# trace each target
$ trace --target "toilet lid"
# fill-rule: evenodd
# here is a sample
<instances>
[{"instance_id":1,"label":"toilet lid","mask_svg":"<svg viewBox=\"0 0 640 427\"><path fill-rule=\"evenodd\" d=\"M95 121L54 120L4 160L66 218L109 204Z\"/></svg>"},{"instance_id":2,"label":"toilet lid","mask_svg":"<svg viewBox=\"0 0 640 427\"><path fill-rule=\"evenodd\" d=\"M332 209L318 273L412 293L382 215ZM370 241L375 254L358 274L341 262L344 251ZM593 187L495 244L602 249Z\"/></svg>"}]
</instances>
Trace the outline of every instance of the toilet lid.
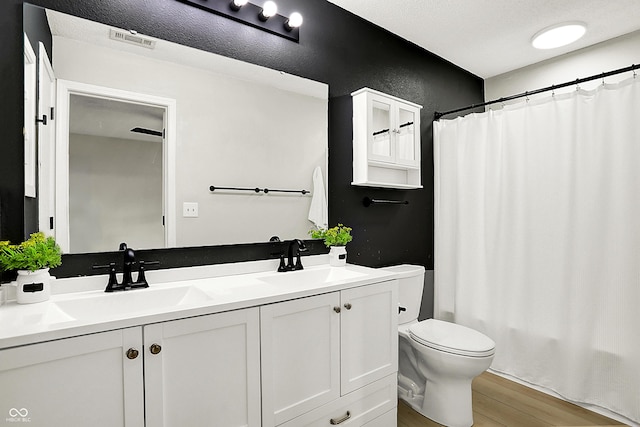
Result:
<instances>
[{"instance_id":1,"label":"toilet lid","mask_svg":"<svg viewBox=\"0 0 640 427\"><path fill-rule=\"evenodd\" d=\"M421 344L438 350L456 354L477 357L488 356L494 354L495 346L495 342L480 332L464 326L434 319L430 319L413 324L409 329L409 334L412 339Z\"/></svg>"}]
</instances>

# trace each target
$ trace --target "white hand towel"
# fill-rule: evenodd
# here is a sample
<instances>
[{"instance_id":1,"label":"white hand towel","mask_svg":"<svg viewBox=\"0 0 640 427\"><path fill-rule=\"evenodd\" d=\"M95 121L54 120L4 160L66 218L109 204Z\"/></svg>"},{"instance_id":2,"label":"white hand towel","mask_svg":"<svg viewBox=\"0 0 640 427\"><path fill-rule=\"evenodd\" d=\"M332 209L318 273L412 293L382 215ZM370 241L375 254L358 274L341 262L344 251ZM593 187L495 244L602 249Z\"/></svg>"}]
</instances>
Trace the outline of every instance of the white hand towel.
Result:
<instances>
[{"instance_id":1,"label":"white hand towel","mask_svg":"<svg viewBox=\"0 0 640 427\"><path fill-rule=\"evenodd\" d=\"M328 213L327 202L324 187L324 182L321 169L319 166L314 169L313 176L313 190L308 219L316 225L316 227L325 229L328 228Z\"/></svg>"}]
</instances>

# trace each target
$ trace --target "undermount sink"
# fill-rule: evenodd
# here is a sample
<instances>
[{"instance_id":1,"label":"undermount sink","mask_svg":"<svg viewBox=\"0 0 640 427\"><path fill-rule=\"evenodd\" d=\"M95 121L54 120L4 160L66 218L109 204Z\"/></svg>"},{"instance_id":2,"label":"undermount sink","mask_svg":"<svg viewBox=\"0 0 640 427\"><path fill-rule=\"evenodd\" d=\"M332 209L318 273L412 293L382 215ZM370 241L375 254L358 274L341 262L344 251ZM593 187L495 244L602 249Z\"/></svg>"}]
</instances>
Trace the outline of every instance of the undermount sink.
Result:
<instances>
[{"instance_id":1,"label":"undermount sink","mask_svg":"<svg viewBox=\"0 0 640 427\"><path fill-rule=\"evenodd\" d=\"M353 279L365 276L363 273L351 270L346 267L322 267L295 271L276 273L260 277L259 280L274 285L294 285L302 283L319 285Z\"/></svg>"},{"instance_id":2,"label":"undermount sink","mask_svg":"<svg viewBox=\"0 0 640 427\"><path fill-rule=\"evenodd\" d=\"M107 316L128 314L205 302L211 300L209 296L197 288L188 286L174 288L158 289L147 288L115 293L103 293L91 296L59 301L53 303L63 312L77 319L101 318Z\"/></svg>"},{"instance_id":3,"label":"undermount sink","mask_svg":"<svg viewBox=\"0 0 640 427\"><path fill-rule=\"evenodd\" d=\"M45 311L37 304L29 304L21 307L22 309L18 312L9 312L6 310L0 310L0 323L5 327L15 329L37 325L49 325L67 322L75 320L72 316L53 305L47 305Z\"/></svg>"}]
</instances>

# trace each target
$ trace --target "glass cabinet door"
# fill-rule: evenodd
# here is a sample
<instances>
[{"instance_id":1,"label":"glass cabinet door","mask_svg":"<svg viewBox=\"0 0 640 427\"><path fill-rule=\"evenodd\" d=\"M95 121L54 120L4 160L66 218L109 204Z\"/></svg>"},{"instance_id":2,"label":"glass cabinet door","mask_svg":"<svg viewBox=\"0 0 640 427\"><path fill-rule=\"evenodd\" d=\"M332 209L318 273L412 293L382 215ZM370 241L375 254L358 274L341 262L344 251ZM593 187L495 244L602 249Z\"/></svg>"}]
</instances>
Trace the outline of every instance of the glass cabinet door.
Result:
<instances>
[{"instance_id":1,"label":"glass cabinet door","mask_svg":"<svg viewBox=\"0 0 640 427\"><path fill-rule=\"evenodd\" d=\"M419 161L419 153L417 152L416 135L419 131L416 127L416 112L402 106L400 106L398 110L397 138L396 161L401 164L414 165Z\"/></svg>"},{"instance_id":2,"label":"glass cabinet door","mask_svg":"<svg viewBox=\"0 0 640 427\"><path fill-rule=\"evenodd\" d=\"M369 139L370 143L369 154L370 159L382 161L391 161L394 154L394 148L392 143L391 114L391 107L390 103L372 99L372 105L371 122Z\"/></svg>"}]
</instances>

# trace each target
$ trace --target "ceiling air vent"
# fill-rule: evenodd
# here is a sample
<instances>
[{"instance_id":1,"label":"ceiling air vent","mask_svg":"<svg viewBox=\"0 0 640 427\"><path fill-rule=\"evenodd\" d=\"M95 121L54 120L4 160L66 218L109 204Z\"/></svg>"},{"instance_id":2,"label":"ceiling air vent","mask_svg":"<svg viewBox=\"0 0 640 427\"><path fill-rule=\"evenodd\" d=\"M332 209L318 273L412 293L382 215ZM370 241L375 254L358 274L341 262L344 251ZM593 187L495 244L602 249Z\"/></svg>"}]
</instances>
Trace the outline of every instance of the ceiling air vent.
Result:
<instances>
[{"instance_id":1,"label":"ceiling air vent","mask_svg":"<svg viewBox=\"0 0 640 427\"><path fill-rule=\"evenodd\" d=\"M156 41L139 35L131 32L120 30L110 29L109 38L115 40L120 41L150 49L152 49L155 47Z\"/></svg>"}]
</instances>

